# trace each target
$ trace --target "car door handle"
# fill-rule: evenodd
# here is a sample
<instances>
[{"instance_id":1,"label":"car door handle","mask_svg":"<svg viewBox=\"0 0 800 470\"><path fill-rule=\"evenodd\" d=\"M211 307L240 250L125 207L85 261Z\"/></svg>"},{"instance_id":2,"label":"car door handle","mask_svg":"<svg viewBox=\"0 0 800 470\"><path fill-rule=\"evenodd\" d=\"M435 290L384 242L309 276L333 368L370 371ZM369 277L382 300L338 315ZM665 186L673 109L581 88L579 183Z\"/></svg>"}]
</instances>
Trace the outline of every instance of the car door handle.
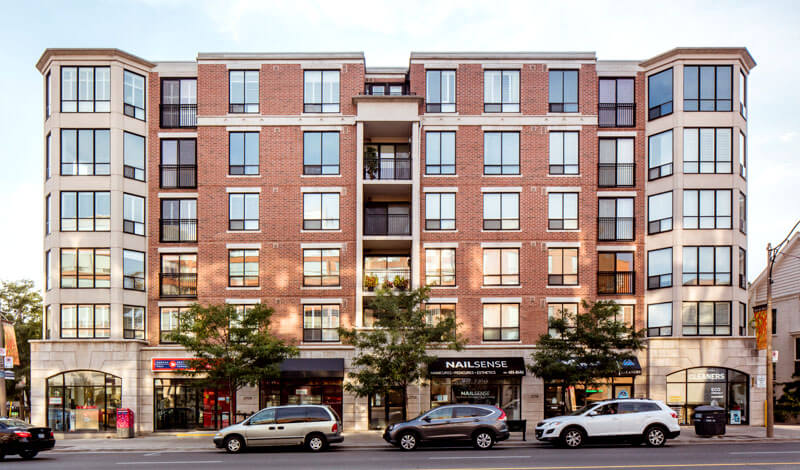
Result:
<instances>
[{"instance_id":1,"label":"car door handle","mask_svg":"<svg viewBox=\"0 0 800 470\"><path fill-rule=\"evenodd\" d=\"M276 429L275 426L272 426L268 427L268 430L274 430Z\"/></svg>"},{"instance_id":2,"label":"car door handle","mask_svg":"<svg viewBox=\"0 0 800 470\"><path fill-rule=\"evenodd\" d=\"M284 428L284 426L278 426L277 429L279 430L283 430Z\"/></svg>"}]
</instances>

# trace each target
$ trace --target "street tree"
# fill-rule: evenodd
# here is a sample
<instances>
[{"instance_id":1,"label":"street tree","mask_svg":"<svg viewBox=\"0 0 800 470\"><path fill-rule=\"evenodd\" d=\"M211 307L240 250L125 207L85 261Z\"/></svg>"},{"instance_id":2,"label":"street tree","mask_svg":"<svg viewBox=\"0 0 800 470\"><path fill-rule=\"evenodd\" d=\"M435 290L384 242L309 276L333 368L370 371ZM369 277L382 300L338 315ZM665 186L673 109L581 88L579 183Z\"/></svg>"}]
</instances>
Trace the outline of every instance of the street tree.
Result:
<instances>
[{"instance_id":1,"label":"street tree","mask_svg":"<svg viewBox=\"0 0 800 470\"><path fill-rule=\"evenodd\" d=\"M787 422L797 422L800 418L800 374L794 374L792 382L783 383L782 396L776 400L774 409L776 418L780 421Z\"/></svg>"},{"instance_id":2,"label":"street tree","mask_svg":"<svg viewBox=\"0 0 800 470\"><path fill-rule=\"evenodd\" d=\"M236 391L247 385L257 385L261 380L277 378L280 374L280 364L286 359L297 355L296 347L283 341L272 334L270 327L273 309L261 304L249 305L244 308L230 304L206 305L195 304L178 315L178 329L169 335L169 339L184 347L194 357L187 362L188 369L182 373L198 379L201 385L216 388L227 389L231 400L231 413L236 417Z\"/></svg>"},{"instance_id":3,"label":"street tree","mask_svg":"<svg viewBox=\"0 0 800 470\"><path fill-rule=\"evenodd\" d=\"M645 330L638 331L619 320L621 307L612 301L598 301L590 304L583 300L582 305L584 312L576 314L565 309L549 320L549 331L539 337L536 349L532 356L531 372L547 382L561 385L564 392L569 386L582 385L587 389L604 380L619 375L623 361L634 358L636 352L644 348Z\"/></svg>"},{"instance_id":4,"label":"street tree","mask_svg":"<svg viewBox=\"0 0 800 470\"><path fill-rule=\"evenodd\" d=\"M407 405L407 388L410 384L422 382L427 375L427 368L436 358L431 352L443 349L461 350L464 343L457 330L458 324L453 316L443 315L439 318L433 318L427 314L424 303L429 297L430 288L422 287L416 289L395 291L379 288L368 306L374 313L374 328L366 330L339 328L342 341L355 347L356 352L351 364L356 371L348 373L349 380L344 384L344 388L360 397L380 396L385 401L390 393L399 391L402 395L403 404Z\"/></svg>"}]
</instances>

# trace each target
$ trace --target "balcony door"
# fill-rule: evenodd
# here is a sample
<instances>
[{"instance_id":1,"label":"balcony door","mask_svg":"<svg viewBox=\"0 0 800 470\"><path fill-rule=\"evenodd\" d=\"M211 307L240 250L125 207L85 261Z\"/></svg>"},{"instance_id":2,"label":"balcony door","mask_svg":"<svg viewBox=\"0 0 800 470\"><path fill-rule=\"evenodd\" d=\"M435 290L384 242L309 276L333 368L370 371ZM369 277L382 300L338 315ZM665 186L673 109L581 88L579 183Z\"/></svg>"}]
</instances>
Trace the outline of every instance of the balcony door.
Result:
<instances>
[{"instance_id":1,"label":"balcony door","mask_svg":"<svg viewBox=\"0 0 800 470\"><path fill-rule=\"evenodd\" d=\"M191 79L163 79L162 84L161 109L161 128L170 128L196 127L197 89L197 80L193 78Z\"/></svg>"},{"instance_id":2,"label":"balcony door","mask_svg":"<svg viewBox=\"0 0 800 470\"><path fill-rule=\"evenodd\" d=\"M364 235L410 235L410 206L406 203L386 203L384 204L368 204L365 209L365 220Z\"/></svg>"}]
</instances>

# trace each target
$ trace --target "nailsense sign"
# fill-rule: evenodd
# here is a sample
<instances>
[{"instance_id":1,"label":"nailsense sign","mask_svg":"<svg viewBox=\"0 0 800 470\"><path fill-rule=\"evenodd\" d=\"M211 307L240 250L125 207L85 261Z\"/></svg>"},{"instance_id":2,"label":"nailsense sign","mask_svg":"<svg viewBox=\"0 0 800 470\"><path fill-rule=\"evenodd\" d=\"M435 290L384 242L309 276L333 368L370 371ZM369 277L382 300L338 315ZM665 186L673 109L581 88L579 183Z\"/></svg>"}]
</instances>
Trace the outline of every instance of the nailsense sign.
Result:
<instances>
[{"instance_id":1,"label":"nailsense sign","mask_svg":"<svg viewBox=\"0 0 800 470\"><path fill-rule=\"evenodd\" d=\"M432 377L453 377L476 376L521 376L525 375L524 358L483 359L485 358L438 358L429 367L429 375Z\"/></svg>"}]
</instances>

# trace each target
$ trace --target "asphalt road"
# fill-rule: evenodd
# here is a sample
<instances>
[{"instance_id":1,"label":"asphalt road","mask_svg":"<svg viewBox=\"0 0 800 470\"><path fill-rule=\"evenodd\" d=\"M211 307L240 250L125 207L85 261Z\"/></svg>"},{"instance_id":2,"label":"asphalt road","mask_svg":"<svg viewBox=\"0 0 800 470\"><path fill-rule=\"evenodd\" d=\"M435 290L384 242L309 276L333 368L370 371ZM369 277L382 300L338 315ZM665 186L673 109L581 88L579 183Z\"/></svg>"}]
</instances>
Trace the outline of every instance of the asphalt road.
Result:
<instances>
[{"instance_id":1,"label":"asphalt road","mask_svg":"<svg viewBox=\"0 0 800 470\"><path fill-rule=\"evenodd\" d=\"M560 449L540 444L533 444L528 447L504 447L500 445L489 451L447 448L422 449L408 453L391 448L371 449L333 449L325 453L313 454L296 449L272 449L252 451L237 455L230 455L218 450L187 452L105 452L101 453L47 452L30 461L23 461L13 456L6 457L2 469L132 469L178 469L265 468L298 470L307 469L339 470L376 469L384 470L405 469L469 470L494 468L508 470L629 469L635 470L658 469L746 469L750 470L773 469L800 469L800 444L794 443L759 443L671 445L656 449L627 446L590 446L575 450Z\"/></svg>"}]
</instances>

